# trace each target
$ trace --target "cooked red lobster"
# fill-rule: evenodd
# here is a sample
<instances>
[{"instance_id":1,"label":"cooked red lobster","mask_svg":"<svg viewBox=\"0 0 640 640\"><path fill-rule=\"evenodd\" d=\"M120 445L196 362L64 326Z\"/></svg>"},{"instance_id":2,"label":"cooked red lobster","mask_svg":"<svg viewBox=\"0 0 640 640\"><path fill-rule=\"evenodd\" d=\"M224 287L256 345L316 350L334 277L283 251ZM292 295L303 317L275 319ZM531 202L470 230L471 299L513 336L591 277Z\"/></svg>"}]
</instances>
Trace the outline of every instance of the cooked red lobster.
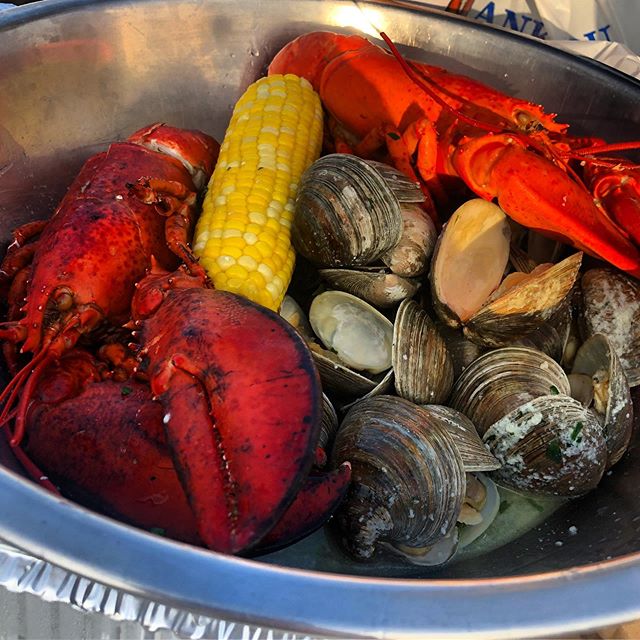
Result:
<instances>
[{"instance_id":1,"label":"cooked red lobster","mask_svg":"<svg viewBox=\"0 0 640 640\"><path fill-rule=\"evenodd\" d=\"M27 468L32 464L19 447L26 432L29 452L42 464L50 461L52 478L64 482L67 463L78 479L91 475L96 455L122 479L130 479L135 485L122 494L97 479L80 489L103 503L104 509L150 524L138 500L150 490L149 469L163 467L175 508L166 518L180 520L176 535L184 539L199 538L212 549L232 553L248 551L269 533L268 546L277 546L283 534L271 533L301 492L309 523L318 523L329 513L348 483L348 466L321 481L309 476L316 454L321 406L320 381L308 349L295 331L276 314L235 295L214 290L188 247L200 193L213 169L220 146L208 135L155 123L87 161L49 222L20 228L1 267L8 290L10 320L0 327L0 335L13 377L1 395L3 424L13 424L11 443ZM77 457L73 447L85 437L85 426L101 417L107 425ZM131 374L151 385L149 393L131 381L132 397L121 397L117 383ZM138 359L126 356L124 327L136 327ZM102 366L74 349L81 342L102 355ZM134 462L117 454L135 440L140 445ZM288 535L298 536L302 520L297 514ZM167 442L176 471L167 472ZM175 476L188 500L187 510Z\"/></svg>"},{"instance_id":2,"label":"cooked red lobster","mask_svg":"<svg viewBox=\"0 0 640 640\"><path fill-rule=\"evenodd\" d=\"M600 154L619 148L638 148L638 142L607 146L599 142L587 146L567 134L567 125L558 123L539 106L504 94L477 81L431 65L403 60L387 37L393 55L358 35L346 35L322 31L307 33L287 44L273 59L268 73L295 73L308 79L319 93L330 118L336 149L370 157L383 151L400 170L422 182L436 199L445 197L452 178L461 179L478 197L497 200L502 209L520 224L562 240L639 278L640 274L640 252L630 238L637 236L640 195L636 165L622 158L599 158ZM580 176L573 160L583 161L595 169L593 182Z\"/></svg>"}]
</instances>

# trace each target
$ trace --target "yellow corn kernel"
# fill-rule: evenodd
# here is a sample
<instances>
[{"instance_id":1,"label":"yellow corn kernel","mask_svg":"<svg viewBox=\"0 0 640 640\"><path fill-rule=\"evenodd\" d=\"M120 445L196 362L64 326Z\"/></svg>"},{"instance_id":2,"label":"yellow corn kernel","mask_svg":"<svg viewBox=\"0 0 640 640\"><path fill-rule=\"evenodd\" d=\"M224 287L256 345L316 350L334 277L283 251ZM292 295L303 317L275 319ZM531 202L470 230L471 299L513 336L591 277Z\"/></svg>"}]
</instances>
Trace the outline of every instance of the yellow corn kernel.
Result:
<instances>
[{"instance_id":1,"label":"yellow corn kernel","mask_svg":"<svg viewBox=\"0 0 640 640\"><path fill-rule=\"evenodd\" d=\"M236 104L222 144L217 165L209 183L201 215L196 226L194 250L217 288L233 291L277 311L292 276L295 254L290 241L291 213L296 190L302 174L320 155L322 140L322 110L319 98L306 80L292 74L264 77L250 86Z\"/></svg>"}]
</instances>

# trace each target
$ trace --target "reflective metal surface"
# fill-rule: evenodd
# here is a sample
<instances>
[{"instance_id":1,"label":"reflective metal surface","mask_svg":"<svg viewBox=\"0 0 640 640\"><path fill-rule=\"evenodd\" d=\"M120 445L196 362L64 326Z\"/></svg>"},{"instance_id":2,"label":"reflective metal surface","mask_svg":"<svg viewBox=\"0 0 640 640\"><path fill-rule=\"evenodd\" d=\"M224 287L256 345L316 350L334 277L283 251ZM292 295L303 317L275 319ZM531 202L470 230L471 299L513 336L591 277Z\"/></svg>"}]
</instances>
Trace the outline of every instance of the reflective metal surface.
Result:
<instances>
[{"instance_id":1,"label":"reflective metal surface","mask_svg":"<svg viewBox=\"0 0 640 640\"><path fill-rule=\"evenodd\" d=\"M221 138L234 102L249 82L261 74L272 55L293 36L316 28L384 30L410 54L488 82L502 90L543 103L571 124L573 133L590 133L616 140L640 138L640 83L530 39L445 14L425 11L412 2L344 2L329 0L189 0L86 3L78 0L47 0L0 13L0 239L5 246L12 228L25 221L49 215L84 159L113 140L155 120L201 129ZM636 444L596 491L555 514L546 524L491 554L436 570L351 564L338 555L323 534L263 561L226 557L159 538L103 518L41 491L11 470L0 469L0 537L38 557L122 591L201 614L315 634L440 637L513 637L546 636L640 618L639 452ZM19 470L5 449L0 456L7 469Z\"/></svg>"}]
</instances>

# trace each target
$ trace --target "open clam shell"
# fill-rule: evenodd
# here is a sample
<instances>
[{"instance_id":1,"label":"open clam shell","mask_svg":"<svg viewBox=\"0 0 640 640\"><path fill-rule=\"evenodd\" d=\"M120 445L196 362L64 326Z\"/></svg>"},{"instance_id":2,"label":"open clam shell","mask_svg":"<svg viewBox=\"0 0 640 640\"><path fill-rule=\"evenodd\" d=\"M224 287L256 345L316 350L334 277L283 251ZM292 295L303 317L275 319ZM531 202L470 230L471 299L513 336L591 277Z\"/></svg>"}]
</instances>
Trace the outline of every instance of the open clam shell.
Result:
<instances>
[{"instance_id":1,"label":"open clam shell","mask_svg":"<svg viewBox=\"0 0 640 640\"><path fill-rule=\"evenodd\" d=\"M326 348L336 353L342 363L358 371L366 371L374 374L386 371L391 368L393 325L386 317L366 302L346 292L331 290L320 294L313 299L309 312L309 321L314 331Z\"/></svg>"},{"instance_id":2,"label":"open clam shell","mask_svg":"<svg viewBox=\"0 0 640 640\"><path fill-rule=\"evenodd\" d=\"M332 288L350 293L381 309L392 307L405 299L412 298L417 292L420 287L420 281L409 279L383 269L363 267L359 269L321 269L319 273L323 280Z\"/></svg>"},{"instance_id":3,"label":"open clam shell","mask_svg":"<svg viewBox=\"0 0 640 640\"><path fill-rule=\"evenodd\" d=\"M606 468L607 448L601 427L594 415L575 399L564 395L547 395L538 397L521 405L489 427L484 435L483 440L502 464L501 468L491 473L491 477L498 482L516 490L540 494L570 497L583 495L597 486Z\"/></svg>"},{"instance_id":4,"label":"open clam shell","mask_svg":"<svg viewBox=\"0 0 640 640\"><path fill-rule=\"evenodd\" d=\"M426 411L450 433L462 458L464 466L466 472L491 471L499 468L501 464L481 439L472 421L459 411L444 405L430 404L421 406Z\"/></svg>"},{"instance_id":5,"label":"open clam shell","mask_svg":"<svg viewBox=\"0 0 640 640\"><path fill-rule=\"evenodd\" d=\"M437 242L431 263L430 280L434 308L444 323L455 328L467 322L477 311L501 282L508 262L511 231L507 217L497 205L481 199L473 199L466 202L457 209L446 224Z\"/></svg>"},{"instance_id":6,"label":"open clam shell","mask_svg":"<svg viewBox=\"0 0 640 640\"><path fill-rule=\"evenodd\" d=\"M570 395L570 384L566 374L560 365L541 351L525 347L506 347L485 353L468 366L455 382L448 404L469 417L481 435L495 422L520 405L539 396L550 394Z\"/></svg>"},{"instance_id":7,"label":"open clam shell","mask_svg":"<svg viewBox=\"0 0 640 640\"><path fill-rule=\"evenodd\" d=\"M338 267L366 265L378 259L397 244L401 237L403 225L399 201L388 179L371 163L349 154L330 154L319 159L310 166L301 178L296 197L294 218L292 226L292 241L296 250L317 266L326 267Z\"/></svg>"},{"instance_id":8,"label":"open clam shell","mask_svg":"<svg viewBox=\"0 0 640 640\"><path fill-rule=\"evenodd\" d=\"M594 334L582 344L577 353L573 364L572 375L579 375L587 377L590 387L590 401L587 406L591 407L603 428L607 444L608 456L607 468L618 462L629 446L633 430L633 405L629 386L620 361L607 337L602 334Z\"/></svg>"},{"instance_id":9,"label":"open clam shell","mask_svg":"<svg viewBox=\"0 0 640 640\"><path fill-rule=\"evenodd\" d=\"M417 403L442 403L447 399L453 384L453 364L446 345L435 324L418 303L412 300L405 300L399 306L393 327L392 363L395 376L395 387L398 395Z\"/></svg>"},{"instance_id":10,"label":"open clam shell","mask_svg":"<svg viewBox=\"0 0 640 640\"><path fill-rule=\"evenodd\" d=\"M578 252L554 265L541 265L529 273L514 272L507 277L473 316L466 321L464 330L466 335L473 341L483 346L492 347L508 346L513 343L514 338L521 338L540 328L564 307L577 281L582 259L582 253ZM560 341L568 330L568 324L561 329ZM563 342L558 348L563 349Z\"/></svg>"},{"instance_id":11,"label":"open clam shell","mask_svg":"<svg viewBox=\"0 0 640 640\"><path fill-rule=\"evenodd\" d=\"M333 463L339 465L343 461L350 461L352 468L352 482L346 498L336 515L345 547L358 559L372 558L381 543L420 549L434 544L449 533L455 524L465 495L466 481L462 459L450 434L422 408L402 398L384 395L361 401L352 407L345 417L337 434L332 455Z\"/></svg>"},{"instance_id":12,"label":"open clam shell","mask_svg":"<svg viewBox=\"0 0 640 640\"><path fill-rule=\"evenodd\" d=\"M632 277L609 268L594 268L584 272L581 281L581 312L579 316L581 334L585 339L597 333L606 335L618 356L631 387L640 385L640 283Z\"/></svg>"},{"instance_id":13,"label":"open clam shell","mask_svg":"<svg viewBox=\"0 0 640 640\"><path fill-rule=\"evenodd\" d=\"M497 485L486 475L481 473L467 474L467 492L459 519L464 526L459 528L459 541L458 548L465 548L486 532L495 519L499 512L501 500ZM465 517L467 510L471 512L472 518Z\"/></svg>"}]
</instances>

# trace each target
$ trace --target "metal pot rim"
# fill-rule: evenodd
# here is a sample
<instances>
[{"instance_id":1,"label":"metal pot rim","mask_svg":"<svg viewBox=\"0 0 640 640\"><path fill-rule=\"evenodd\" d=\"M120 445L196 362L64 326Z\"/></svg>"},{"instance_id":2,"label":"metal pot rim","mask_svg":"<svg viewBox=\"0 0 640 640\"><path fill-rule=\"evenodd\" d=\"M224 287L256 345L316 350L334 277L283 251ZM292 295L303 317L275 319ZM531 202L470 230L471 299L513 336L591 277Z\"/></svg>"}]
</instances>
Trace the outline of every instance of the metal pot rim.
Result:
<instances>
[{"instance_id":1,"label":"metal pot rim","mask_svg":"<svg viewBox=\"0 0 640 640\"><path fill-rule=\"evenodd\" d=\"M418 579L364 578L267 565L258 561L222 555L164 539L106 518L59 497L48 494L15 473L1 469L0 482L0 538L51 563L129 593L143 595L174 606L207 615L220 615L276 627L348 636L439 637L525 637L548 636L600 627L640 618L640 553L570 569L524 576L472 579ZM48 0L1 12L0 31L91 4L88 0ZM431 11L415 2L370 0L373 4L397 6L424 13ZM640 86L626 75L609 69L609 73ZM548 45L530 38L529 45L549 49ZM554 55L576 58L555 49ZM504 37L523 37L505 32ZM530 596L535 592L535 608Z\"/></svg>"}]
</instances>

